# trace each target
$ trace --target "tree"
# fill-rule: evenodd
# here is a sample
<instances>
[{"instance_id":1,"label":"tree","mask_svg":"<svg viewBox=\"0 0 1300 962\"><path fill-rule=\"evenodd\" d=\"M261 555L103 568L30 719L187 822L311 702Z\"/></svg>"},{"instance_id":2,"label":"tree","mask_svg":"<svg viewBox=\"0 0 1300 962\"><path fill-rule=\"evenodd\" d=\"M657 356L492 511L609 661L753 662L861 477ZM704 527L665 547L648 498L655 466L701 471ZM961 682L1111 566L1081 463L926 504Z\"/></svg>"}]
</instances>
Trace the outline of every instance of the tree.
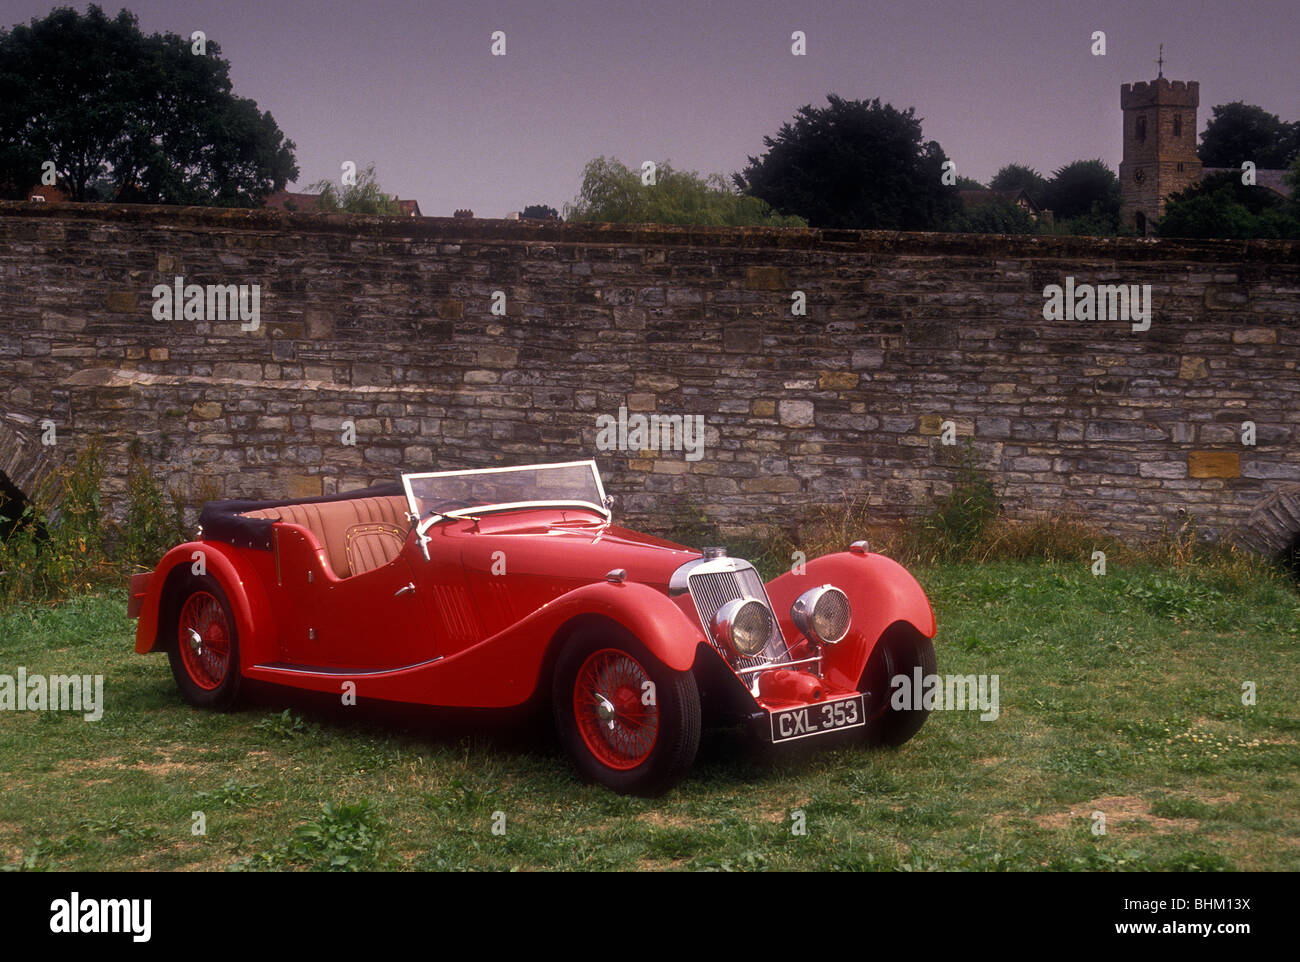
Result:
<instances>
[{"instance_id":1,"label":"tree","mask_svg":"<svg viewBox=\"0 0 1300 962\"><path fill-rule=\"evenodd\" d=\"M1252 161L1258 169L1285 169L1300 153L1300 123L1287 123L1260 107L1238 101L1212 107L1212 115L1202 136L1198 154L1204 166L1240 168L1243 161Z\"/></svg>"},{"instance_id":2,"label":"tree","mask_svg":"<svg viewBox=\"0 0 1300 962\"><path fill-rule=\"evenodd\" d=\"M383 192L377 182L374 164L370 163L358 176L355 184L345 185L341 191L330 180L321 180L310 185L308 190L319 192L317 203L318 210L326 212L344 212L360 214L397 215L401 213L396 197Z\"/></svg>"},{"instance_id":3,"label":"tree","mask_svg":"<svg viewBox=\"0 0 1300 962\"><path fill-rule=\"evenodd\" d=\"M1170 197L1156 231L1163 237L1224 238L1300 238L1300 206L1284 200L1267 188L1243 185L1238 172L1230 171L1209 176L1199 183Z\"/></svg>"},{"instance_id":4,"label":"tree","mask_svg":"<svg viewBox=\"0 0 1300 962\"><path fill-rule=\"evenodd\" d=\"M870 101L847 101L831 93L828 108L815 108L808 104L798 110L794 122L784 124L775 136L762 139L768 150L761 159L750 156L745 170L732 176L736 186L749 195L763 199L780 212L803 217L813 227L919 230L936 230L961 211L956 192L942 184L943 163L948 159L936 141L923 142L921 124L912 107L903 112L877 99Z\"/></svg>"},{"instance_id":5,"label":"tree","mask_svg":"<svg viewBox=\"0 0 1300 962\"><path fill-rule=\"evenodd\" d=\"M1035 169L1027 165L1007 164L998 170L990 182L990 189L1002 191L1024 191L1033 203L1040 208L1047 208L1048 181Z\"/></svg>"},{"instance_id":6,"label":"tree","mask_svg":"<svg viewBox=\"0 0 1300 962\"><path fill-rule=\"evenodd\" d=\"M59 185L73 200L110 199L155 203L250 207L297 176L293 142L285 139L269 113L260 112L253 101L232 95L228 62L219 57L220 45L208 39L205 54L192 53L192 41L172 33L142 35L134 15L123 9L113 20L92 4L85 15L63 7L40 19L0 32L0 187L11 197L40 182L45 162L51 161Z\"/></svg>"},{"instance_id":7,"label":"tree","mask_svg":"<svg viewBox=\"0 0 1300 962\"><path fill-rule=\"evenodd\" d=\"M525 219L559 220L559 213L555 208L545 205L529 205L521 212L521 217Z\"/></svg>"},{"instance_id":8,"label":"tree","mask_svg":"<svg viewBox=\"0 0 1300 962\"><path fill-rule=\"evenodd\" d=\"M982 190L987 189L984 184L974 178L958 175L955 180L955 188L959 190Z\"/></svg>"},{"instance_id":9,"label":"tree","mask_svg":"<svg viewBox=\"0 0 1300 962\"><path fill-rule=\"evenodd\" d=\"M655 165L655 184L644 184L640 170L630 169L615 159L600 157L589 162L584 169L581 190L574 202L564 206L567 221L644 223L725 226L807 226L800 218L777 215L764 201L736 193L719 173L704 177L695 172L677 171L667 161Z\"/></svg>"},{"instance_id":10,"label":"tree","mask_svg":"<svg viewBox=\"0 0 1300 962\"><path fill-rule=\"evenodd\" d=\"M1054 212L1059 233L1114 234L1118 231L1121 190L1118 178L1100 159L1073 162L1055 171L1046 191L1046 207Z\"/></svg>"},{"instance_id":11,"label":"tree","mask_svg":"<svg viewBox=\"0 0 1300 962\"><path fill-rule=\"evenodd\" d=\"M1037 231L1037 224L1024 209L1012 202L999 198L982 203L974 203L949 221L945 229L957 233L1019 234L1031 234Z\"/></svg>"}]
</instances>

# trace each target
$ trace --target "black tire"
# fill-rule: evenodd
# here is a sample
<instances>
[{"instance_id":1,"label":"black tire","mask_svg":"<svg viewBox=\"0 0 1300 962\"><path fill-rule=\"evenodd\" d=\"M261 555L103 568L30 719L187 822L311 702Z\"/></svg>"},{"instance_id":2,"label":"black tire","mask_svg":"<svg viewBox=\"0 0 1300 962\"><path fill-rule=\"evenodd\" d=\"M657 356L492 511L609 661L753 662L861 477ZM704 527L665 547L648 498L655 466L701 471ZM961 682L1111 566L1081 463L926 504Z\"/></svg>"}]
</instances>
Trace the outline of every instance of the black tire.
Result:
<instances>
[{"instance_id":1,"label":"black tire","mask_svg":"<svg viewBox=\"0 0 1300 962\"><path fill-rule=\"evenodd\" d=\"M578 772L585 780L599 783L620 794L652 797L663 794L682 780L693 762L699 746L701 727L700 697L693 673L668 670L640 641L613 624L607 628L587 629L567 640L557 660L552 682L552 704L558 739ZM589 682L604 677L611 689L605 703L613 714L607 721L599 715ZM644 686L646 680L653 682L653 706L638 700L626 712L612 703ZM644 748L645 730L653 713L654 734L652 747ZM604 724L610 725L610 735L604 735ZM630 767L613 767L614 760Z\"/></svg>"},{"instance_id":2,"label":"black tire","mask_svg":"<svg viewBox=\"0 0 1300 962\"><path fill-rule=\"evenodd\" d=\"M898 747L910 740L921 729L930 713L929 708L897 709L891 704L892 688L889 680L899 675L911 677L918 666L924 676L937 674L937 663L932 640L905 624L897 624L890 628L872 653L859 684L859 691L870 692L867 702L868 723L863 736L868 744L877 747Z\"/></svg>"},{"instance_id":3,"label":"black tire","mask_svg":"<svg viewBox=\"0 0 1300 962\"><path fill-rule=\"evenodd\" d=\"M168 655L173 675L182 695L191 705L208 710L225 711L234 706L240 687L239 648L238 632L229 599L218 581L209 575L187 577L172 595L163 629L166 633ZM181 621L183 616L190 620L195 611L204 608L210 617L211 629L208 633L211 645L205 660L201 642L197 649L191 646L189 658L182 652ZM205 682L213 682L216 663L210 656L221 640L226 642L225 671L215 686L209 687ZM205 675L202 665L206 665L213 671ZM207 600L215 601L215 609Z\"/></svg>"}]
</instances>

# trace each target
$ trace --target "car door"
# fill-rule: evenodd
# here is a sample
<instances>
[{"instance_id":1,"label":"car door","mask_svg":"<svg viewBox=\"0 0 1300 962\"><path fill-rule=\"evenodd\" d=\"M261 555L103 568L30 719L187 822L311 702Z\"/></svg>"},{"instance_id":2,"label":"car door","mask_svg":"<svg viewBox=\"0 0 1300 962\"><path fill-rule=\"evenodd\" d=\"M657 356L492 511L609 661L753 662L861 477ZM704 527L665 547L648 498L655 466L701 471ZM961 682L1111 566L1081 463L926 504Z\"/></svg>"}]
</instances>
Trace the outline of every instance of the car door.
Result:
<instances>
[{"instance_id":1,"label":"car door","mask_svg":"<svg viewBox=\"0 0 1300 962\"><path fill-rule=\"evenodd\" d=\"M386 564L342 579L329 569L322 551L295 525L278 525L277 546L280 580L285 587L277 615L282 663L296 666L377 671L400 668L434 659L440 650L436 624L430 617L425 592L417 586L413 561L424 562L409 537L399 554Z\"/></svg>"},{"instance_id":2,"label":"car door","mask_svg":"<svg viewBox=\"0 0 1300 962\"><path fill-rule=\"evenodd\" d=\"M391 562L366 572L342 579L330 578L323 580L316 593L320 624L317 629L320 656L327 665L370 670L389 670L427 662L442 653L429 612L427 592L419 587L409 552L410 542Z\"/></svg>"}]
</instances>

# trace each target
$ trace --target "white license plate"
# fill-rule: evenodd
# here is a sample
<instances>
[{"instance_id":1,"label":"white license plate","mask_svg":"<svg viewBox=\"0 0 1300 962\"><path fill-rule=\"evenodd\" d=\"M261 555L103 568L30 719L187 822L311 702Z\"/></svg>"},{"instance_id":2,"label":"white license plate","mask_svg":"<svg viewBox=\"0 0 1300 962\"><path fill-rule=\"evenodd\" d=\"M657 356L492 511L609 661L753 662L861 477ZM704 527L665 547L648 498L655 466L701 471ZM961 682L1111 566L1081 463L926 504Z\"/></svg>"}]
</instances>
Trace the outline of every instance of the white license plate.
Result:
<instances>
[{"instance_id":1,"label":"white license plate","mask_svg":"<svg viewBox=\"0 0 1300 962\"><path fill-rule=\"evenodd\" d=\"M864 726L866 721L862 694L770 713L771 739L773 743L799 739L842 729Z\"/></svg>"}]
</instances>

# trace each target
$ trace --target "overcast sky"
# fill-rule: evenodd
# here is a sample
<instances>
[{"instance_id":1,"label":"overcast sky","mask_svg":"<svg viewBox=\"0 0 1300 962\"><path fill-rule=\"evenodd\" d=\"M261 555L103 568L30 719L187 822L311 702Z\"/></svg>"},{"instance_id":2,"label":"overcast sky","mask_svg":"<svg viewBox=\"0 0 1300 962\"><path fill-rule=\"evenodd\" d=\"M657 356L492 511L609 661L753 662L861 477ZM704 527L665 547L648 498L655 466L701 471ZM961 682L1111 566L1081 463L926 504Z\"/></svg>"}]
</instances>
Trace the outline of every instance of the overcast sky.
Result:
<instances>
[{"instance_id":1,"label":"overcast sky","mask_svg":"<svg viewBox=\"0 0 1300 962\"><path fill-rule=\"evenodd\" d=\"M670 160L676 168L731 174L803 104L824 105L826 93L916 107L927 139L937 139L962 174L986 181L1004 162L1028 163L1046 174L1072 160L1100 157L1114 169L1121 158L1119 84L1155 77L1158 44L1165 43L1166 77L1201 81L1200 130L1212 105L1243 99L1291 121L1300 119L1300 6L1293 0L1250 2L1058 2L1054 0L898 2L606 0L489 0L459 4L412 0L356 2L165 0L102 3L111 16L124 4L137 15L144 32L201 30L221 44L238 95L254 99L297 145L298 188L340 173L341 162L374 163L383 189L418 201L426 215L447 215L460 206L492 218L537 202L559 207L576 196L584 163L602 153L635 167L645 160ZM49 13L52 3L0 0L0 20L7 26ZM797 29L807 35L807 56L792 56L790 36ZM1091 56L1091 33L1106 31L1107 56ZM506 56L491 56L491 34L506 33Z\"/></svg>"}]
</instances>

